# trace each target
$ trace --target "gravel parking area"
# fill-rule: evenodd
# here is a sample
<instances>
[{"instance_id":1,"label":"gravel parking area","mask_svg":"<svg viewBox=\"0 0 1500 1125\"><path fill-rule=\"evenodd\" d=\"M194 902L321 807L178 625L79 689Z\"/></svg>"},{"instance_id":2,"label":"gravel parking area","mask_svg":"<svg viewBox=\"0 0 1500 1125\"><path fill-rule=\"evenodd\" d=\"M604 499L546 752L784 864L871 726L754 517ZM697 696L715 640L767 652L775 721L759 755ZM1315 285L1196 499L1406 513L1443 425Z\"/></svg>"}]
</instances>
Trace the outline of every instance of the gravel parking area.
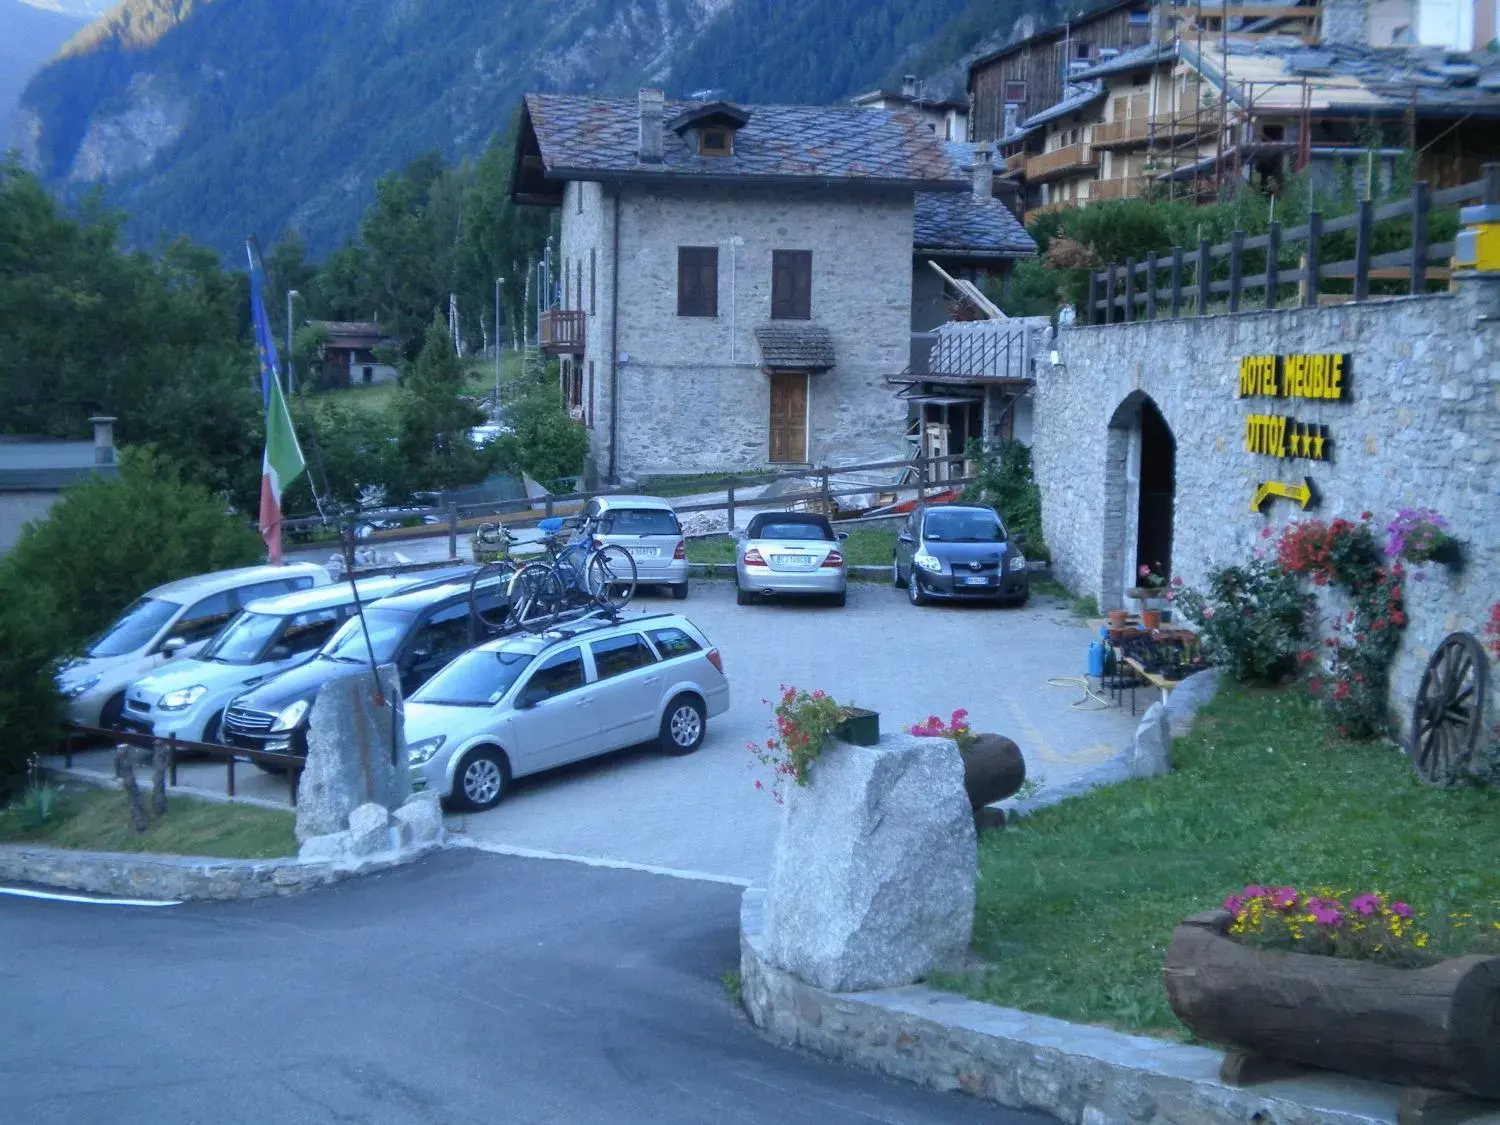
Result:
<instances>
[{"instance_id":1,"label":"gravel parking area","mask_svg":"<svg viewBox=\"0 0 1500 1125\"><path fill-rule=\"evenodd\" d=\"M1007 734L1023 748L1030 774L1051 786L1076 780L1126 746L1135 724L1126 710L1071 710L1082 688L1048 686L1047 678L1080 675L1091 636L1060 600L1039 596L1024 610L965 605L914 609L901 592L878 583L851 583L846 608L793 602L738 607L729 582L699 581L683 604L644 590L631 609L640 612L684 612L722 650L732 690L731 711L711 723L701 751L688 758L668 758L649 750L626 751L518 782L502 805L485 813L449 818L455 836L481 846L528 850L706 874L738 881L753 881L767 869L779 811L770 795L753 787L761 768L745 747L770 733L770 701L782 684L825 689L840 701L881 711L883 729L896 730L929 714L967 708L974 728ZM238 772L240 795L284 802L285 784L242 764ZM182 783L223 793L223 765L188 764L179 771ZM107 755L88 755L86 763L108 771Z\"/></svg>"}]
</instances>

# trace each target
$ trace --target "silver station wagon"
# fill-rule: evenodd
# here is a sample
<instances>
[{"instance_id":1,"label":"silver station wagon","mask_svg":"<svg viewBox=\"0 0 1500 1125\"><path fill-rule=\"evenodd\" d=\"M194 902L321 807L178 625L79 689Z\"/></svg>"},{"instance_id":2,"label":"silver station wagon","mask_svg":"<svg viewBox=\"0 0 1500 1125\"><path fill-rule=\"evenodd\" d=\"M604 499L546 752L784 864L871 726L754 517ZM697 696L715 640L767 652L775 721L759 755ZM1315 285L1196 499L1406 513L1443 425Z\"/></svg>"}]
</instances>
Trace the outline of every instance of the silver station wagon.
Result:
<instances>
[{"instance_id":1,"label":"silver station wagon","mask_svg":"<svg viewBox=\"0 0 1500 1125\"><path fill-rule=\"evenodd\" d=\"M514 635L488 642L459 656L414 692L405 705L404 728L413 788L436 790L452 808L483 810L499 802L514 779L620 749L653 742L666 754L690 754L702 744L709 718L723 714L729 706L729 688L719 652L695 626L681 615L664 613L625 619L615 624L596 617L573 621L538 635Z\"/></svg>"}]
</instances>

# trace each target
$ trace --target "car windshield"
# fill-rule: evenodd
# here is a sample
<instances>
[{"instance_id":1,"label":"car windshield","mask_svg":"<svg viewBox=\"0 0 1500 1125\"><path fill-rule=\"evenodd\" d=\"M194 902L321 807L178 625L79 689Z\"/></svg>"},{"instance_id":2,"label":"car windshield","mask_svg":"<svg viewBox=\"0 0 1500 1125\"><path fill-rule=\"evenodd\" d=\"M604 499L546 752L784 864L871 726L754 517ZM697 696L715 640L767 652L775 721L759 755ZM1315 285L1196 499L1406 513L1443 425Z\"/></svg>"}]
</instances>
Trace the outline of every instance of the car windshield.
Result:
<instances>
[{"instance_id":1,"label":"car windshield","mask_svg":"<svg viewBox=\"0 0 1500 1125\"><path fill-rule=\"evenodd\" d=\"M926 515L925 538L932 541L963 542L1000 542L1006 539L1005 530L997 515L991 512L977 511L931 511Z\"/></svg>"},{"instance_id":2,"label":"car windshield","mask_svg":"<svg viewBox=\"0 0 1500 1125\"><path fill-rule=\"evenodd\" d=\"M148 643L183 607L178 603L142 596L133 603L103 632L94 640L87 654L93 657L110 657L134 652Z\"/></svg>"},{"instance_id":3,"label":"car windshield","mask_svg":"<svg viewBox=\"0 0 1500 1125\"><path fill-rule=\"evenodd\" d=\"M636 536L675 536L681 533L675 514L669 510L647 509L623 509L603 512L598 521L599 533L605 535Z\"/></svg>"},{"instance_id":4,"label":"car windshield","mask_svg":"<svg viewBox=\"0 0 1500 1125\"><path fill-rule=\"evenodd\" d=\"M789 522L766 522L750 538L762 540L833 541L834 537L830 527L816 523L787 521Z\"/></svg>"},{"instance_id":5,"label":"car windshield","mask_svg":"<svg viewBox=\"0 0 1500 1125\"><path fill-rule=\"evenodd\" d=\"M367 647L359 615L351 617L327 643L320 654L321 658L347 663L369 663L369 649L373 648L375 660L379 663L386 663L393 659L414 620L414 614L391 609L369 608L364 611L363 618L369 633L369 647Z\"/></svg>"},{"instance_id":6,"label":"car windshield","mask_svg":"<svg viewBox=\"0 0 1500 1125\"><path fill-rule=\"evenodd\" d=\"M411 701L442 705L483 707L497 703L513 685L532 659L532 655L524 652L474 650L459 656L413 694Z\"/></svg>"},{"instance_id":7,"label":"car windshield","mask_svg":"<svg viewBox=\"0 0 1500 1125\"><path fill-rule=\"evenodd\" d=\"M279 615L256 613L245 610L232 620L204 651L200 659L232 664L251 664L259 662L266 646L279 631L285 619Z\"/></svg>"}]
</instances>

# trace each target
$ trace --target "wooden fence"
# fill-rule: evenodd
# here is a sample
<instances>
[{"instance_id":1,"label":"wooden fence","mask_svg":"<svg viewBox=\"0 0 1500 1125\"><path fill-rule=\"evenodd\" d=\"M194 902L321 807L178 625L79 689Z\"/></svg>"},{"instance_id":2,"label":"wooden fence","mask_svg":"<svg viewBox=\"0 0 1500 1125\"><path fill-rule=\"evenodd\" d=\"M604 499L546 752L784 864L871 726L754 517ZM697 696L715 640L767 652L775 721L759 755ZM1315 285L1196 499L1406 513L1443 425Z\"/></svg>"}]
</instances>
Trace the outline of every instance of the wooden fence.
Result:
<instances>
[{"instance_id":1,"label":"wooden fence","mask_svg":"<svg viewBox=\"0 0 1500 1125\"><path fill-rule=\"evenodd\" d=\"M1168 255L1149 254L1142 263L1131 259L1089 273L1085 323L1112 323L1207 314L1210 301L1223 296L1229 313L1239 312L1247 291L1261 291L1266 309L1278 308L1282 286L1298 285L1297 304L1309 308L1329 301L1368 300L1371 281L1406 281L1409 294L1425 293L1428 282L1448 280L1453 242L1431 243L1427 237L1430 212L1477 201L1487 204L1500 203L1500 164L1485 164L1482 180L1435 192L1424 182L1415 183L1410 198L1378 206L1369 200L1361 201L1354 213L1325 221L1320 212L1311 212L1308 223L1285 230L1273 221L1265 234L1248 237L1236 230L1229 242L1213 245L1202 239L1192 255L1175 246ZM1411 220L1411 243L1407 249L1374 255L1375 224L1398 219ZM1334 262L1321 261L1322 238L1344 231L1355 232L1355 258ZM1352 292L1331 297L1320 292L1322 280L1352 281ZM1301 245L1300 264L1288 270L1281 267L1282 252ZM1245 276L1246 261L1252 255L1264 259L1259 273ZM1161 288L1161 273L1167 272L1167 288Z\"/></svg>"}]
</instances>

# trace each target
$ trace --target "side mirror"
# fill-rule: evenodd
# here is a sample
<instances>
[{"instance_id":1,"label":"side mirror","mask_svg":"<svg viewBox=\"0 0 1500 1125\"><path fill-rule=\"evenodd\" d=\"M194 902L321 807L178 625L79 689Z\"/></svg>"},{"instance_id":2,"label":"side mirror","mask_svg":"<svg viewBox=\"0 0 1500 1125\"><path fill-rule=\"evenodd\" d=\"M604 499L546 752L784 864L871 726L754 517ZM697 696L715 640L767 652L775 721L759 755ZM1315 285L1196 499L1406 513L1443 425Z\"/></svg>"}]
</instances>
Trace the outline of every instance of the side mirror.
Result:
<instances>
[{"instance_id":1,"label":"side mirror","mask_svg":"<svg viewBox=\"0 0 1500 1125\"><path fill-rule=\"evenodd\" d=\"M160 646L160 650L165 657L170 659L178 655L186 646L187 642L185 638L178 636L173 636L165 640Z\"/></svg>"},{"instance_id":2,"label":"side mirror","mask_svg":"<svg viewBox=\"0 0 1500 1125\"><path fill-rule=\"evenodd\" d=\"M898 542L905 544L910 544L915 541L913 537L908 531L902 531L898 536Z\"/></svg>"}]
</instances>

